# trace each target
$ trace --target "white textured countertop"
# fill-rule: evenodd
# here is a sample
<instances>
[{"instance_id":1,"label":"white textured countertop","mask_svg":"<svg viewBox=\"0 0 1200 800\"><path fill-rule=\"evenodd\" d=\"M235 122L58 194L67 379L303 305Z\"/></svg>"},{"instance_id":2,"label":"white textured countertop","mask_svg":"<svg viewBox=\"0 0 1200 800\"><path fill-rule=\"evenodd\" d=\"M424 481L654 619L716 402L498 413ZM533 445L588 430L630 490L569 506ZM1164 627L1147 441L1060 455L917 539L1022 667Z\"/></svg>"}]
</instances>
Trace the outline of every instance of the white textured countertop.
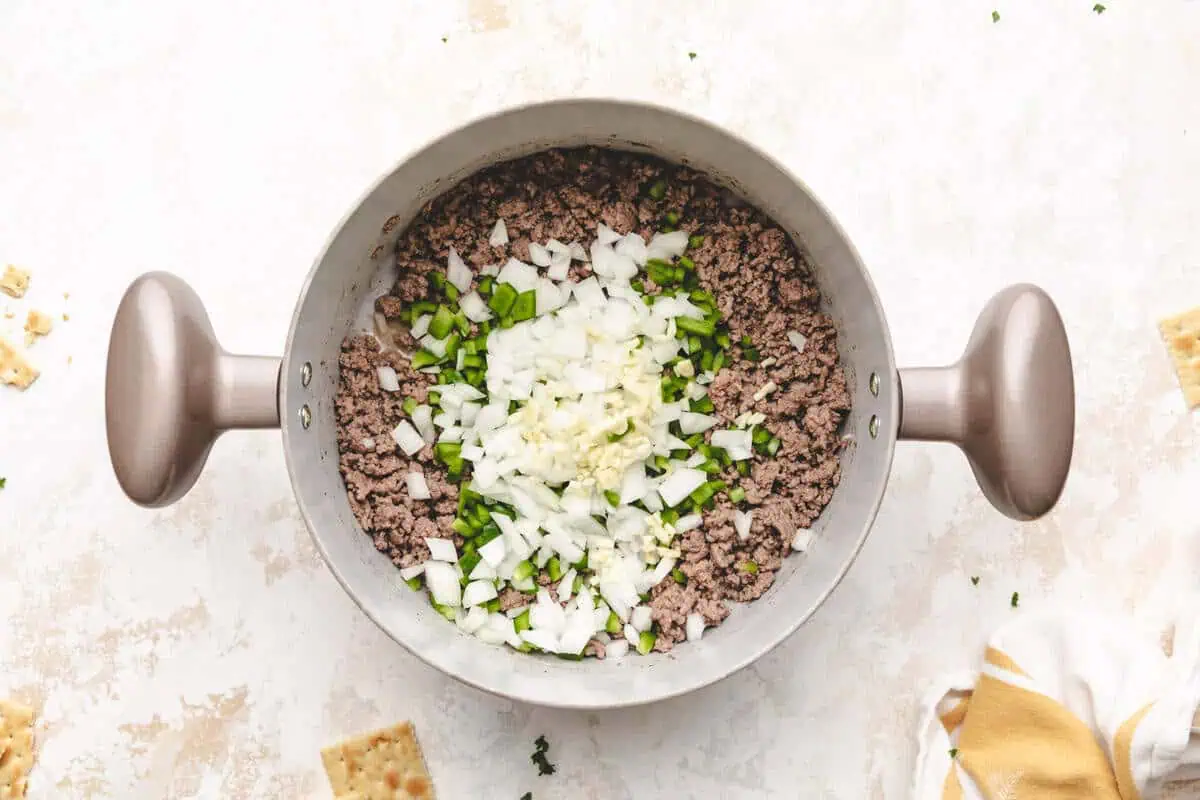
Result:
<instances>
[{"instance_id":1,"label":"white textured countertop","mask_svg":"<svg viewBox=\"0 0 1200 800\"><path fill-rule=\"evenodd\" d=\"M71 314L33 351L45 374L28 393L0 390L0 673L0 691L38 708L38 752L30 787L33 798L328 798L318 748L346 735L411 717L416 724L442 798L689 798L904 798L911 768L916 703L931 675L972 664L989 629L1009 616L1013 590L1026 608L1074 600L1159 615L1200 580L1200 415L1187 415L1153 322L1200 303L1200 1L1112 0L1102 16L1085 0L852 0L786 3L521 2L517 1L232 4L4 2L0 7L0 258L35 272L29 302L0 305ZM638 710L593 714L539 710L480 694L438 675L385 637L361 614L320 562L293 504L277 434L232 435L219 442L195 492L163 512L138 510L121 495L107 462L102 415L106 332L122 289L141 271L164 268L185 276L206 300L220 336L231 350L279 354L299 286L323 240L366 185L416 145L480 113L525 101L586 94L648 99L693 111L752 139L802 175L845 226L874 274L903 364L943 363L956 357L977 311L997 288L1020 279L1041 283L1060 301L1077 359L1078 431L1075 467L1060 509L1035 525L1008 522L983 501L962 458L950 449L902 444L877 526L848 578L809 625L753 668L689 697ZM548 736L560 775L537 779L528 756L538 733Z\"/></svg>"}]
</instances>

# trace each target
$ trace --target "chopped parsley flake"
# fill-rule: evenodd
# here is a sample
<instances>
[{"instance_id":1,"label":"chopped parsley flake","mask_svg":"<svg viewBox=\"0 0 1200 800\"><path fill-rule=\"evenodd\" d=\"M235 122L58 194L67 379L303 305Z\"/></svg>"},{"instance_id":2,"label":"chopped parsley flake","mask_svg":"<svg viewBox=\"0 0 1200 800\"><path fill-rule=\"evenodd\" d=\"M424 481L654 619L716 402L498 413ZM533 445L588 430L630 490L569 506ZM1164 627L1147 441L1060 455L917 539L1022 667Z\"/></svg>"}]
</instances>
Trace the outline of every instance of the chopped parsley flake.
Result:
<instances>
[{"instance_id":1,"label":"chopped parsley flake","mask_svg":"<svg viewBox=\"0 0 1200 800\"><path fill-rule=\"evenodd\" d=\"M5 488L6 482L6 478L0 478L0 489L1 489Z\"/></svg>"},{"instance_id":2,"label":"chopped parsley flake","mask_svg":"<svg viewBox=\"0 0 1200 800\"><path fill-rule=\"evenodd\" d=\"M442 36L441 39L442 43L447 43L448 41L448 37L446 36Z\"/></svg>"},{"instance_id":3,"label":"chopped parsley flake","mask_svg":"<svg viewBox=\"0 0 1200 800\"><path fill-rule=\"evenodd\" d=\"M970 580L973 586L978 586L980 580L979 576L971 576Z\"/></svg>"},{"instance_id":4,"label":"chopped parsley flake","mask_svg":"<svg viewBox=\"0 0 1200 800\"><path fill-rule=\"evenodd\" d=\"M696 56L697 58L697 53L693 51L688 52L688 54L689 60L695 60Z\"/></svg>"},{"instance_id":5,"label":"chopped parsley flake","mask_svg":"<svg viewBox=\"0 0 1200 800\"><path fill-rule=\"evenodd\" d=\"M1106 6L1100 3L1094 4L1093 11L1097 14L1103 14L1106 10Z\"/></svg>"},{"instance_id":6,"label":"chopped parsley flake","mask_svg":"<svg viewBox=\"0 0 1200 800\"><path fill-rule=\"evenodd\" d=\"M952 759L956 758L958 753L958 749L956 748L951 748L949 751L949 755Z\"/></svg>"},{"instance_id":7,"label":"chopped parsley flake","mask_svg":"<svg viewBox=\"0 0 1200 800\"><path fill-rule=\"evenodd\" d=\"M533 797L531 792L527 792L521 796L520 800L532 800L532 796Z\"/></svg>"},{"instance_id":8,"label":"chopped parsley flake","mask_svg":"<svg viewBox=\"0 0 1200 800\"><path fill-rule=\"evenodd\" d=\"M548 761L547 754L549 746L547 741L544 735L539 735L535 741L535 751L531 757L531 761L538 767L539 776L553 775L556 771L556 767Z\"/></svg>"},{"instance_id":9,"label":"chopped parsley flake","mask_svg":"<svg viewBox=\"0 0 1200 800\"><path fill-rule=\"evenodd\" d=\"M1000 19L1000 15L998 11L993 10L992 15L992 19L993 23L997 23Z\"/></svg>"},{"instance_id":10,"label":"chopped parsley flake","mask_svg":"<svg viewBox=\"0 0 1200 800\"><path fill-rule=\"evenodd\" d=\"M1013 592L1011 598L1010 603L1012 608L1017 608L1019 604L1019 592Z\"/></svg>"}]
</instances>

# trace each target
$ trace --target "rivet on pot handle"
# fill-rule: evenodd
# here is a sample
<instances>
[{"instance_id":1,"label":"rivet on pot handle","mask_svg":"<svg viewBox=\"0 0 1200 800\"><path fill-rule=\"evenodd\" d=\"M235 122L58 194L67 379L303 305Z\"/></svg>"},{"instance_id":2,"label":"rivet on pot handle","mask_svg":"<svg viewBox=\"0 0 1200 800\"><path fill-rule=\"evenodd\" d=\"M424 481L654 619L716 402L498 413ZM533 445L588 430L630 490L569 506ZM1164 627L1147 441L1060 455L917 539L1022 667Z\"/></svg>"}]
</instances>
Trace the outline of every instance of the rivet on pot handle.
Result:
<instances>
[{"instance_id":1,"label":"rivet on pot handle","mask_svg":"<svg viewBox=\"0 0 1200 800\"><path fill-rule=\"evenodd\" d=\"M1061 317L1051 298L1038 287L1026 284L1008 287L993 298L981 314L961 360L949 367L901 370L902 412L899 435L903 439L950 442L959 446L967 456L982 491L997 509L1015 520L1033 520L1045 514L1058 502L1068 474L1073 450L1075 405L1073 372L1069 344Z\"/></svg>"},{"instance_id":2,"label":"rivet on pot handle","mask_svg":"<svg viewBox=\"0 0 1200 800\"><path fill-rule=\"evenodd\" d=\"M279 358L228 355L219 345L202 302L188 284L172 274L157 272L141 276L128 288L118 308L109 344L106 384L106 425L111 461L121 487L133 501L148 508L169 505L185 495L200 474L215 438L227 430L272 428L280 425L278 402Z\"/></svg>"}]
</instances>

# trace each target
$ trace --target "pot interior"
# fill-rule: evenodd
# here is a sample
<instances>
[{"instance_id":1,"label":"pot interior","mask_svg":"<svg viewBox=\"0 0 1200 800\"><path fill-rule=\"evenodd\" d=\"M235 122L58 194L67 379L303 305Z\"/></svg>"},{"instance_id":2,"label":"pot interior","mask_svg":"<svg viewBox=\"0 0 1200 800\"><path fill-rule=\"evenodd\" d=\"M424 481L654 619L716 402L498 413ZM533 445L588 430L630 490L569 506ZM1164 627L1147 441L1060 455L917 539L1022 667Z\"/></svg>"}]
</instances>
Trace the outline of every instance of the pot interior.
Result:
<instances>
[{"instance_id":1,"label":"pot interior","mask_svg":"<svg viewBox=\"0 0 1200 800\"><path fill-rule=\"evenodd\" d=\"M583 100L529 106L489 117L448 134L410 157L372 188L342 222L314 267L299 300L283 363L281 402L285 450L295 492L317 544L334 574L365 612L393 638L427 663L469 684L522 701L564 707L599 708L645 703L684 693L728 676L777 645L814 612L852 563L872 523L887 481L898 423L898 384L886 323L867 273L840 228L799 181L747 143L698 119L660 108L624 102ZM397 238L425 203L483 167L549 148L594 145L652 155L701 170L774 218L811 262L829 314L835 321L853 404L843 432L852 440L842 456L842 482L815 526L811 550L788 557L773 586L759 601L736 608L728 619L698 642L679 645L672 653L627 658L619 663L532 656L485 644L458 631L432 609L422 594L411 591L354 520L339 471L334 410L340 344L349 333L371 329L371 305L396 279L392 253ZM305 365L311 365L311 382L304 382Z\"/></svg>"}]
</instances>

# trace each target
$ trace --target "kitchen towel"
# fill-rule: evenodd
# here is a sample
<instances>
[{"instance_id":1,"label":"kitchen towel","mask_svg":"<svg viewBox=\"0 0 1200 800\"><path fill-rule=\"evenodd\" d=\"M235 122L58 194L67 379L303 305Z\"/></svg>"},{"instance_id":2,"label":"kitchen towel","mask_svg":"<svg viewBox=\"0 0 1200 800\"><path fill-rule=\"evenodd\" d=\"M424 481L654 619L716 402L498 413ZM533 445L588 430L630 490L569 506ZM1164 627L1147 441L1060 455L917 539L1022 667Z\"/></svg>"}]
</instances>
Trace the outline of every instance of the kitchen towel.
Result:
<instances>
[{"instance_id":1,"label":"kitchen towel","mask_svg":"<svg viewBox=\"0 0 1200 800\"><path fill-rule=\"evenodd\" d=\"M1126 618L1087 612L1025 612L999 629L988 642L980 672L948 677L923 700L913 800L1149 800L1159 796L1163 786L1200 769L1200 737L1188 744L1200 699L1200 606L1175 624L1172 656L1165 655L1162 639Z\"/></svg>"}]
</instances>

